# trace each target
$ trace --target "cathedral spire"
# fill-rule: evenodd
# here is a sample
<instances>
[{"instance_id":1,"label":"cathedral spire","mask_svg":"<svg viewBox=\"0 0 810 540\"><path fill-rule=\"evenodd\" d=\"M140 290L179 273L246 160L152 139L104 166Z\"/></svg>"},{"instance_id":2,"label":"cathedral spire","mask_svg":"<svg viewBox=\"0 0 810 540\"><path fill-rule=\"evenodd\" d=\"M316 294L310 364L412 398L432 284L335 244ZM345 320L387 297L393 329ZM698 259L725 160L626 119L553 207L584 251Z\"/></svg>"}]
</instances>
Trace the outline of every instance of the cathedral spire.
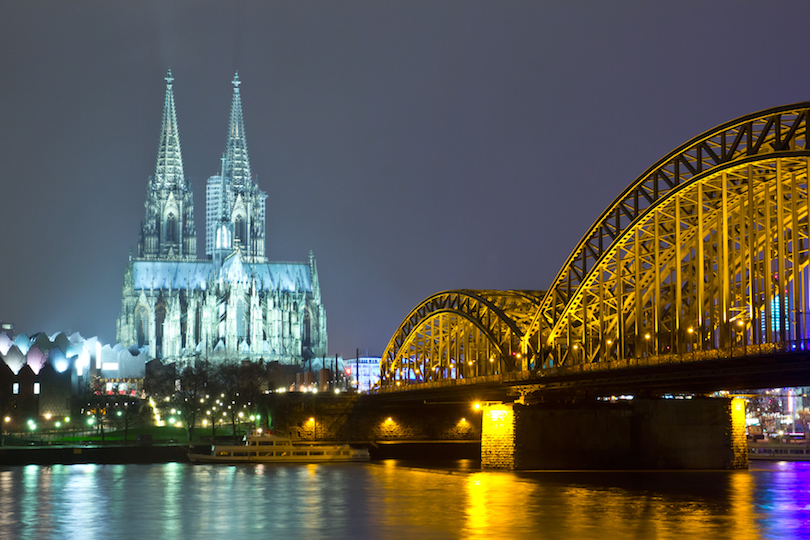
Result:
<instances>
[{"instance_id":1,"label":"cathedral spire","mask_svg":"<svg viewBox=\"0 0 810 540\"><path fill-rule=\"evenodd\" d=\"M166 78L166 90L158 151L154 176L149 180L145 205L145 217L142 223L139 241L138 254L140 258L155 259L190 259L196 257L196 231L194 226L193 205L193 197L189 183L185 182L178 130L172 83L174 79L169 68Z\"/></svg>"},{"instance_id":2,"label":"cathedral spire","mask_svg":"<svg viewBox=\"0 0 810 540\"><path fill-rule=\"evenodd\" d=\"M177 123L172 81L174 80L170 68L165 79L167 83L160 137L154 180L157 185L163 187L185 187L183 165Z\"/></svg>"},{"instance_id":3,"label":"cathedral spire","mask_svg":"<svg viewBox=\"0 0 810 540\"><path fill-rule=\"evenodd\" d=\"M226 172L232 188L239 188L248 186L251 182L251 175L245 135L240 91L239 87L241 83L237 72L232 82L234 86L226 149Z\"/></svg>"}]
</instances>

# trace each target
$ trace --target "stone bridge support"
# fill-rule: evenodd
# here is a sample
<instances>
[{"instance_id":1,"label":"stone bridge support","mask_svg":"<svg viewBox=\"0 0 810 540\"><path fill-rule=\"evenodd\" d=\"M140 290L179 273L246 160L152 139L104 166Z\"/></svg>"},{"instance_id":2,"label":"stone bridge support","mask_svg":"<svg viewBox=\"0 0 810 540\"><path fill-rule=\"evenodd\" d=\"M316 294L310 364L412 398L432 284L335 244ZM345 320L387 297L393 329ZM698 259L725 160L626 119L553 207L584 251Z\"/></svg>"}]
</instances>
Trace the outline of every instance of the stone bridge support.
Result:
<instances>
[{"instance_id":1,"label":"stone bridge support","mask_svg":"<svg viewBox=\"0 0 810 540\"><path fill-rule=\"evenodd\" d=\"M481 467L486 469L745 469L748 465L745 426L745 402L739 398L695 398L691 399L637 399L630 401L588 403L583 405L541 404L532 405L512 404L487 405L483 407L481 442Z\"/></svg>"}]
</instances>

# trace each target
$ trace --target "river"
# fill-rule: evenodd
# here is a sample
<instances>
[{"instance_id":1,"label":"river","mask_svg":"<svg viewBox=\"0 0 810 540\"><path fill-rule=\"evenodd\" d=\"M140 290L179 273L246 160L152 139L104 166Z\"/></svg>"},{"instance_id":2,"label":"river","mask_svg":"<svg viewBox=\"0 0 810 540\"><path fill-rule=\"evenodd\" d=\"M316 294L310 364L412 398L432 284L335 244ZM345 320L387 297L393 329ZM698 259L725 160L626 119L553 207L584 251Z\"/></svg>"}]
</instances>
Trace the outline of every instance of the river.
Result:
<instances>
[{"instance_id":1,"label":"river","mask_svg":"<svg viewBox=\"0 0 810 540\"><path fill-rule=\"evenodd\" d=\"M289 465L193 465L182 463L139 465L68 465L0 467L0 538L154 539L159 538L320 538L417 539L469 538L492 539L711 539L799 538L810 534L810 462L753 462L748 471L664 472L481 472L465 461L429 464L389 461L365 464Z\"/></svg>"}]
</instances>

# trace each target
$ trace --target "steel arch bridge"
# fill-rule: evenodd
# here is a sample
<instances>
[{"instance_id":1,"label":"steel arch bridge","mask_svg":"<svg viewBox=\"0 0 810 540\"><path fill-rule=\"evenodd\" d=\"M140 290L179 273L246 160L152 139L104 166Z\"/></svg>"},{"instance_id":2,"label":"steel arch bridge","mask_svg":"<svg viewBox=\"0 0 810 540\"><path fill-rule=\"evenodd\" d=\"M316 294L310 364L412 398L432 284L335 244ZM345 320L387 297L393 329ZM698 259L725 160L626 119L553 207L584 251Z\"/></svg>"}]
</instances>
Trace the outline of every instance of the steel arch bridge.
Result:
<instances>
[{"instance_id":1,"label":"steel arch bridge","mask_svg":"<svg viewBox=\"0 0 810 540\"><path fill-rule=\"evenodd\" d=\"M388 344L381 361L381 384L384 389L448 380L473 383L489 376L510 374L526 378L565 368L593 371L664 363L680 363L808 348L810 229L808 218L808 183L810 160L807 131L810 102L774 108L739 118L698 136L668 154L634 181L600 216L577 245L546 292L487 291L448 291L429 297L408 315Z\"/></svg>"}]
</instances>

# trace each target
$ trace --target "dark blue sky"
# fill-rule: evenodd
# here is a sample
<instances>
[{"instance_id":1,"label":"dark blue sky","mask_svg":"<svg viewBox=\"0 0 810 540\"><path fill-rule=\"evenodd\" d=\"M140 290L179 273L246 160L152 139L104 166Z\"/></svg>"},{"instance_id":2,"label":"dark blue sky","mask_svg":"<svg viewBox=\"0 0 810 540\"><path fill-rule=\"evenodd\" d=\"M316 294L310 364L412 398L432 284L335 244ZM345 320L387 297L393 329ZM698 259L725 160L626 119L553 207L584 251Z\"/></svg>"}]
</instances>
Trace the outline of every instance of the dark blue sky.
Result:
<instances>
[{"instance_id":1,"label":"dark blue sky","mask_svg":"<svg viewBox=\"0 0 810 540\"><path fill-rule=\"evenodd\" d=\"M317 259L328 320L330 354L354 355L355 348L379 355L402 319L424 298L441 290L461 288L546 289L572 249L606 206L651 164L688 139L723 122L751 112L810 99L807 2L439 1L139 2L0 2L0 319L15 323L21 333L73 331L113 342L127 255L136 246L148 176L154 172L166 68L172 67L185 172L194 185L199 251L204 252L204 181L217 171L225 142L233 73L239 70L251 166L261 188L267 192L267 253L271 260L305 260L312 249Z\"/></svg>"}]
</instances>

